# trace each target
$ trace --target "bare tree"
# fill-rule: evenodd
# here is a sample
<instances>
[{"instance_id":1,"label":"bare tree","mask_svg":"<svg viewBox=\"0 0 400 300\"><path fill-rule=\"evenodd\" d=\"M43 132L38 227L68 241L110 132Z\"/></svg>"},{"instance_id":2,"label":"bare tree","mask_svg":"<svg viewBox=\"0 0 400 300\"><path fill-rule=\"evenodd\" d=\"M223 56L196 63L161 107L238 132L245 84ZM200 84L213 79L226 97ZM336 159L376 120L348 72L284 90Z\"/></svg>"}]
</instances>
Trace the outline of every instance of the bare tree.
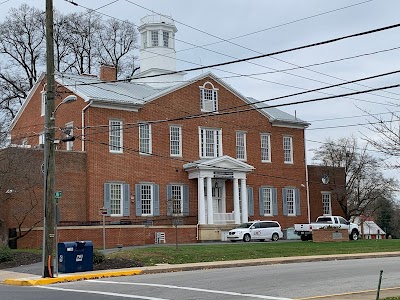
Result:
<instances>
[{"instance_id":1,"label":"bare tree","mask_svg":"<svg viewBox=\"0 0 400 300\"><path fill-rule=\"evenodd\" d=\"M314 160L319 161L321 165L332 167L344 167L346 176L345 188L338 188L338 201L348 219L362 215L370 215L384 203L383 199L393 199L393 193L397 190L398 183L392 178L385 178L382 173L382 161L369 155L365 148L359 150L355 137L345 138L334 141L327 139L323 145L319 148L314 150Z\"/></svg>"},{"instance_id":2,"label":"bare tree","mask_svg":"<svg viewBox=\"0 0 400 300\"><path fill-rule=\"evenodd\" d=\"M82 74L93 72L103 63L117 67L120 76L131 76L136 69L134 51L137 47L137 32L133 23L126 21L103 20L101 16L94 11L69 14L55 13L54 24L55 65L57 71ZM5 20L0 23L0 113L4 113L4 119L9 123L15 116L19 108L41 73L45 70L45 46L44 13L38 9L25 4L11 10Z\"/></svg>"},{"instance_id":3,"label":"bare tree","mask_svg":"<svg viewBox=\"0 0 400 300\"><path fill-rule=\"evenodd\" d=\"M369 129L375 134L372 135L364 135L364 139L375 148L380 151L384 154L390 157L396 158L400 157L400 116L393 112L389 112L391 116L390 120L386 120L380 116L370 114L374 121L370 123ZM394 168L400 168L400 163L397 161L396 163L388 164L389 167Z\"/></svg>"},{"instance_id":4,"label":"bare tree","mask_svg":"<svg viewBox=\"0 0 400 300\"><path fill-rule=\"evenodd\" d=\"M100 44L98 50L98 54L100 62L107 65L111 65L117 67L118 74L122 75L123 74L127 77L133 76L135 69L130 62L135 60L137 57L128 54L132 53L132 50L137 48L137 34L133 23L126 21L121 21L110 19L104 23L104 25L99 32L99 40Z\"/></svg>"}]
</instances>

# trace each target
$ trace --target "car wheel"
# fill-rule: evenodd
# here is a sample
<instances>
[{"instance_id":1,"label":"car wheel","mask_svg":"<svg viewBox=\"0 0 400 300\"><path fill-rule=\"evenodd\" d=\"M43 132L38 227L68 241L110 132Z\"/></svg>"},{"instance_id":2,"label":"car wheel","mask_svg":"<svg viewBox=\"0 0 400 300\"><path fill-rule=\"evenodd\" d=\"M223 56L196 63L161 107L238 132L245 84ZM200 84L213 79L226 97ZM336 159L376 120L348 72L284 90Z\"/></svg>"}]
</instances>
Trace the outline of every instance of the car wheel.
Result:
<instances>
[{"instance_id":1,"label":"car wheel","mask_svg":"<svg viewBox=\"0 0 400 300\"><path fill-rule=\"evenodd\" d=\"M301 241L307 241L308 239L306 235L301 235Z\"/></svg>"},{"instance_id":2,"label":"car wheel","mask_svg":"<svg viewBox=\"0 0 400 300\"><path fill-rule=\"evenodd\" d=\"M245 234L243 237L243 241L246 242L250 242L251 238L252 237L248 234Z\"/></svg>"},{"instance_id":3,"label":"car wheel","mask_svg":"<svg viewBox=\"0 0 400 300\"><path fill-rule=\"evenodd\" d=\"M274 241L278 241L279 239L279 235L277 233L273 233L271 240Z\"/></svg>"},{"instance_id":4,"label":"car wheel","mask_svg":"<svg viewBox=\"0 0 400 300\"><path fill-rule=\"evenodd\" d=\"M350 239L353 240L358 240L359 234L359 232L355 229L351 232Z\"/></svg>"}]
</instances>

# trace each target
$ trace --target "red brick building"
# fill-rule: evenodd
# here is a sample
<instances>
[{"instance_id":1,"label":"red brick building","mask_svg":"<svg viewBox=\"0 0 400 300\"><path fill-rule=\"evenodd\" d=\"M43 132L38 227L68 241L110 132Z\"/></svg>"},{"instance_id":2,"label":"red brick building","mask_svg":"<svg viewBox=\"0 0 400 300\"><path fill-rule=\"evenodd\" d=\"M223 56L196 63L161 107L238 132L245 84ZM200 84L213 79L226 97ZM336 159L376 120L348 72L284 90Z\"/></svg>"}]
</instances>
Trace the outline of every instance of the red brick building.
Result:
<instances>
[{"instance_id":1,"label":"red brick building","mask_svg":"<svg viewBox=\"0 0 400 300\"><path fill-rule=\"evenodd\" d=\"M220 240L228 230L237 224L255 219L279 221L284 229L298 222L307 222L310 217L310 200L321 203L321 186L316 185L309 198L305 153L304 130L309 124L293 116L245 96L211 73L207 73L185 81L182 74L175 72L174 36L176 29L169 19L157 21L144 19L140 30L142 39L141 54L141 73L132 81L116 81L116 69L102 65L100 77L68 74L56 74L56 106L71 93L77 96L77 101L60 106L55 117L58 140L65 136L65 132L75 137L75 142L57 143L56 160L56 189L63 192L60 202L61 220L58 232L60 240L92 239L99 248L101 241L101 219L99 208L107 207L107 245L113 247L117 242L127 245L154 243L155 232L165 232L167 242L175 242L173 220L179 220L179 241L195 241ZM40 149L44 142L43 130L45 99L45 75L43 74L30 93L12 124L12 144ZM19 243L25 246L32 246L42 239L39 228ZM166 53L171 56L156 60L157 69L149 60L150 49L162 56ZM167 76L158 76L166 72L173 73ZM337 207L332 204L332 213Z\"/></svg>"}]
</instances>

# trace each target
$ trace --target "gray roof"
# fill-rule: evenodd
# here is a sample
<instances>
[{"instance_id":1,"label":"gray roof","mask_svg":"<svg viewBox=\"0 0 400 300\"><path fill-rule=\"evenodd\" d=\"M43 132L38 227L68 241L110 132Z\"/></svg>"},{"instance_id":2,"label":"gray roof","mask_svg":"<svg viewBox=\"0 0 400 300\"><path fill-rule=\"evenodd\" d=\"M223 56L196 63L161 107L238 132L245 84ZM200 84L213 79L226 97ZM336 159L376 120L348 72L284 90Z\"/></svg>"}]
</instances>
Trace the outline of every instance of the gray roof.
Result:
<instances>
[{"instance_id":1,"label":"gray roof","mask_svg":"<svg viewBox=\"0 0 400 300\"><path fill-rule=\"evenodd\" d=\"M251 103L257 108L269 117L271 122L278 121L280 122L296 124L306 126L310 125L309 123L294 116L278 109L273 107L268 107L270 106L261 101L259 101L251 97L247 97L247 100Z\"/></svg>"},{"instance_id":2,"label":"gray roof","mask_svg":"<svg viewBox=\"0 0 400 300\"><path fill-rule=\"evenodd\" d=\"M90 75L77 75L61 73L55 74L55 79L60 83L83 98L87 101L93 100L118 103L134 104L143 105L145 101L144 99L161 92L168 88L154 88L145 84L139 84L131 82L124 82L120 81L116 82L107 82L101 81L98 77ZM87 84L85 85L79 85L81 84Z\"/></svg>"}]
</instances>

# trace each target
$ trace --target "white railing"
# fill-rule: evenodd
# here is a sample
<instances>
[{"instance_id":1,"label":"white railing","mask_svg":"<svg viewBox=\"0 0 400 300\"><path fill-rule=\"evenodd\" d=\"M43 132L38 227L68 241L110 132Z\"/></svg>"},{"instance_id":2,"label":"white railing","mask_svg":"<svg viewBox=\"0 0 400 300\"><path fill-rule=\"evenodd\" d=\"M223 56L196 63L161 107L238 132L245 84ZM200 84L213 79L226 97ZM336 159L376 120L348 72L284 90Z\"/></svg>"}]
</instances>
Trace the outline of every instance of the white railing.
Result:
<instances>
[{"instance_id":1,"label":"white railing","mask_svg":"<svg viewBox=\"0 0 400 300\"><path fill-rule=\"evenodd\" d=\"M214 213L214 224L222 224L235 223L234 217L234 213L233 212L231 213Z\"/></svg>"}]
</instances>

